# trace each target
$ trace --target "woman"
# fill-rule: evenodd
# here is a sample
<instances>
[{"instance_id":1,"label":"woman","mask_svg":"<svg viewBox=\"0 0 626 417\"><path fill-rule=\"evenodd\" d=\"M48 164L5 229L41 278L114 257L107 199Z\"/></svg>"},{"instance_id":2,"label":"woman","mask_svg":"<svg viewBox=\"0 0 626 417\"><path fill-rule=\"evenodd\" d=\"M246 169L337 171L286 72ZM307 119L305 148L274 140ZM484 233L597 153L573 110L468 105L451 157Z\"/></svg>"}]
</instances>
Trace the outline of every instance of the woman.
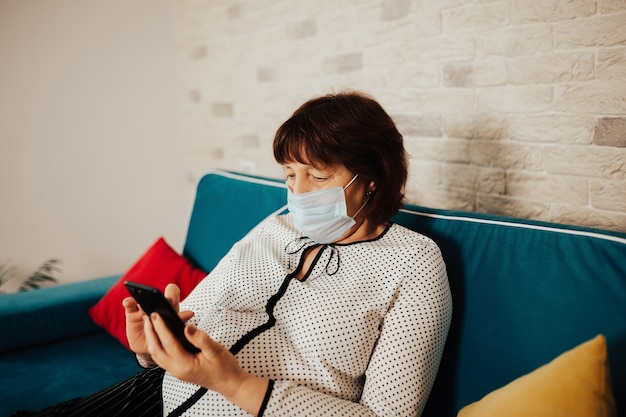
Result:
<instances>
[{"instance_id":1,"label":"woman","mask_svg":"<svg viewBox=\"0 0 626 417\"><path fill-rule=\"evenodd\" d=\"M364 94L350 92L316 98L303 104L277 131L274 142L274 157L283 168L288 188L288 214L269 216L234 247L179 306L177 288L170 284L165 293L187 324L186 337L202 351L197 354L188 353L177 343L157 313L146 317L131 297L124 300L129 343L143 367L159 366L115 392L142 391L114 403L136 403L140 397L167 415L204 416L312 416L344 415L349 416L419 415L423 409L437 372L453 310L445 268L439 249L430 239L389 221L401 206L407 173L407 158L402 139L390 117L376 101ZM112 397L109 391L91 403Z\"/></svg>"}]
</instances>

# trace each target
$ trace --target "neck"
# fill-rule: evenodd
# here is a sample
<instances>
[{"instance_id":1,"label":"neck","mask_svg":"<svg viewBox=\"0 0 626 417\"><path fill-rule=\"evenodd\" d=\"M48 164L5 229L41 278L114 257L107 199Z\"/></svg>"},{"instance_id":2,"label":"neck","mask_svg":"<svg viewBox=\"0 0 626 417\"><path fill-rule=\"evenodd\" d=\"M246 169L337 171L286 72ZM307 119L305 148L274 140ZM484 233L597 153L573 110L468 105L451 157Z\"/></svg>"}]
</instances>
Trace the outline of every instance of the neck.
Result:
<instances>
[{"instance_id":1,"label":"neck","mask_svg":"<svg viewBox=\"0 0 626 417\"><path fill-rule=\"evenodd\" d=\"M334 243L344 244L373 239L379 236L386 229L386 224L374 224L366 219L359 221L341 237Z\"/></svg>"}]
</instances>

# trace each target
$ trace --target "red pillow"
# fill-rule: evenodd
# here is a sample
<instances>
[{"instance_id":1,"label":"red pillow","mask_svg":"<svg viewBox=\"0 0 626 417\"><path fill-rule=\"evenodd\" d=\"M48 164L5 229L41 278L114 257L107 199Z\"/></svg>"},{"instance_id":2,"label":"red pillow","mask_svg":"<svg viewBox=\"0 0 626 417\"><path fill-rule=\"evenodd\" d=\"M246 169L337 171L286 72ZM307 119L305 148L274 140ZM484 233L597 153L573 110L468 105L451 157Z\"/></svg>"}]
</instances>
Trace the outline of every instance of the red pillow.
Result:
<instances>
[{"instance_id":1,"label":"red pillow","mask_svg":"<svg viewBox=\"0 0 626 417\"><path fill-rule=\"evenodd\" d=\"M168 283L176 283L180 289L181 300L188 295L195 286L208 274L195 267L185 258L172 249L161 236L100 300L87 311L94 322L107 331L130 350L125 329L125 315L122 300L130 295L124 285L126 280L153 286L163 291Z\"/></svg>"}]
</instances>

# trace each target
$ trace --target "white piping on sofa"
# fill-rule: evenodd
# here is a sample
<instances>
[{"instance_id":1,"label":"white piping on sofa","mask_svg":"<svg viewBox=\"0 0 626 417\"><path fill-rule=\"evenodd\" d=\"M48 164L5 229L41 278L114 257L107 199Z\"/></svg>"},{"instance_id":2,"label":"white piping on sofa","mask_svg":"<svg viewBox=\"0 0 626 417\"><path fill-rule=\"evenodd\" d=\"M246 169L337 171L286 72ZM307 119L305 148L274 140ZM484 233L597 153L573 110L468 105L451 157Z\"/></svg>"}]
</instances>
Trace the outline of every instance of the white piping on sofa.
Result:
<instances>
[{"instance_id":1,"label":"white piping on sofa","mask_svg":"<svg viewBox=\"0 0 626 417\"><path fill-rule=\"evenodd\" d=\"M591 237L618 242L619 243L626 244L626 239L615 236L586 231L582 231L565 229L561 229L553 227L520 223L484 219L456 216L445 215L415 211L406 209L402 209L399 211L427 217L445 219L459 221L465 221L477 223L490 224L513 227L546 231L550 232L561 233Z\"/></svg>"}]
</instances>

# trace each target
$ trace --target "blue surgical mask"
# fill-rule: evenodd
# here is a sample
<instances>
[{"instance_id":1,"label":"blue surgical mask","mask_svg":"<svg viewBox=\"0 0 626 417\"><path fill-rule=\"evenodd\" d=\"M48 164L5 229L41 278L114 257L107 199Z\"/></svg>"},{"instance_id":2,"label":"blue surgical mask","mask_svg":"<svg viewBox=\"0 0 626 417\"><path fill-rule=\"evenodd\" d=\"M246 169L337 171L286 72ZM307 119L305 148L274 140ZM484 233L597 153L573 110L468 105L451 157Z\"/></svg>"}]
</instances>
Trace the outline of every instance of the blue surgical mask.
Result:
<instances>
[{"instance_id":1,"label":"blue surgical mask","mask_svg":"<svg viewBox=\"0 0 626 417\"><path fill-rule=\"evenodd\" d=\"M353 217L348 216L344 191L356 180L358 174L344 187L336 187L303 193L295 194L288 189L287 206L292 216L296 228L302 233L318 243L325 244L334 242L356 224L354 219L366 204L366 200Z\"/></svg>"}]
</instances>

